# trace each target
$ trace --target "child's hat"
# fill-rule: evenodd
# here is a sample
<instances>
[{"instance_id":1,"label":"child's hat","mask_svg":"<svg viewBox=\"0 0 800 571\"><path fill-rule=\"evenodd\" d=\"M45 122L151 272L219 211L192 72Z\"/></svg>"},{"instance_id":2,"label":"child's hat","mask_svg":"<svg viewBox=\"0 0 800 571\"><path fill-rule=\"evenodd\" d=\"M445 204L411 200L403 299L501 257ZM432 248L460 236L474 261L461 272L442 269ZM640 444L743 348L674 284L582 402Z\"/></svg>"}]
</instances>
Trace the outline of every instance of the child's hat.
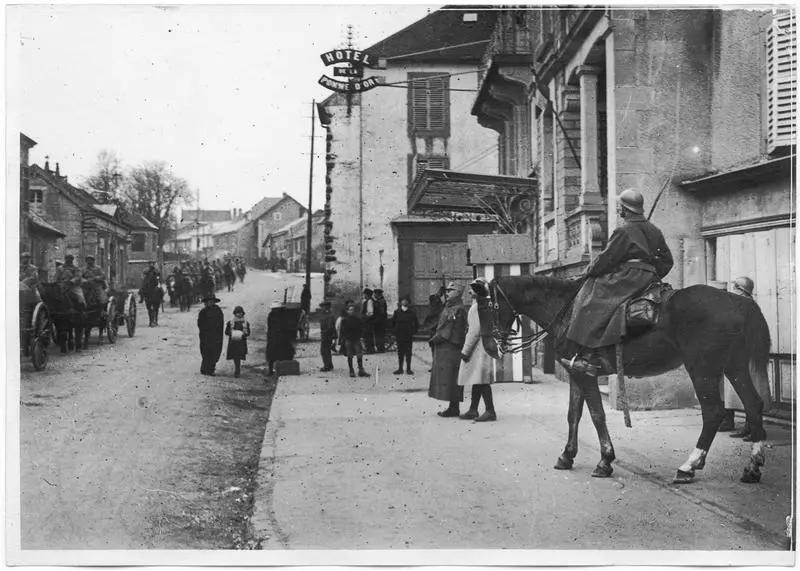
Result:
<instances>
[{"instance_id":1,"label":"child's hat","mask_svg":"<svg viewBox=\"0 0 800 571\"><path fill-rule=\"evenodd\" d=\"M233 314L242 313L240 314L245 314L245 313L244 309L240 306L236 306L233 311Z\"/></svg>"}]
</instances>

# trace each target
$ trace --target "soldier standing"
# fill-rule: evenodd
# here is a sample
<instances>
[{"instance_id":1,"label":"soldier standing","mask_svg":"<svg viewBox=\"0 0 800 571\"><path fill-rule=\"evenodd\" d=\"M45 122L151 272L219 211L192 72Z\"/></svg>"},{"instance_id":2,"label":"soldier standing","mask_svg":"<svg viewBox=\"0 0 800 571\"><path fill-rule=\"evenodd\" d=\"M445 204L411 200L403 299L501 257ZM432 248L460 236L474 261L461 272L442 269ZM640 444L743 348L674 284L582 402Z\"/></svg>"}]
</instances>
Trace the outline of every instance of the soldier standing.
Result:
<instances>
[{"instance_id":1,"label":"soldier standing","mask_svg":"<svg viewBox=\"0 0 800 571\"><path fill-rule=\"evenodd\" d=\"M323 301L320 305L320 309L322 313L320 324L321 340L320 349L323 365L320 371L325 372L333 370L332 353L332 347L336 340L337 333L336 326L336 320L331 313L331 302L327 301Z\"/></svg>"},{"instance_id":2,"label":"soldier standing","mask_svg":"<svg viewBox=\"0 0 800 571\"><path fill-rule=\"evenodd\" d=\"M86 311L86 300L81 285L83 283L82 272L74 263L74 256L68 253L65 257L63 266L56 272L56 282L60 284L64 292L72 295L80 311Z\"/></svg>"}]
</instances>

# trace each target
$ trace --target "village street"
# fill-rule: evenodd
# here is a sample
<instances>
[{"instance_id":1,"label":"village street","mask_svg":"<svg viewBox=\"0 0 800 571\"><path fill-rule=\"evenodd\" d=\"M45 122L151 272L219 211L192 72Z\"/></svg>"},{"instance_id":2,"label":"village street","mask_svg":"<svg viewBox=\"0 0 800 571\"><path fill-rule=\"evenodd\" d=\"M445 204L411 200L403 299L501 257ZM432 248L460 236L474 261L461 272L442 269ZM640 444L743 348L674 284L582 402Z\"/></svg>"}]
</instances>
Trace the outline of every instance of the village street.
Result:
<instances>
[{"instance_id":1,"label":"village street","mask_svg":"<svg viewBox=\"0 0 800 571\"><path fill-rule=\"evenodd\" d=\"M695 408L632 413L633 429L625 429L621 412L606 409L617 458L613 478L597 480L589 475L599 459L599 446L587 411L582 418L579 453L573 471L557 471L552 468L566 441L568 386L552 376L534 373L534 384L505 383L494 386L498 422L478 423L435 415L447 404L427 398L429 353L426 343L415 343L412 375L393 375L395 354L365 357L370 378L349 378L343 356L334 356L334 372L320 373L316 347L303 345L302 376L280 378L274 397L260 462L253 520L254 540L264 549L577 549L780 550L786 547L784 518L790 513L792 481L791 429L768 424L767 462L761 484L749 485L738 482L751 446L722 432L712 446L707 465L691 486L672 485L675 469L687 458L701 429L700 410Z\"/></svg>"},{"instance_id":2,"label":"village street","mask_svg":"<svg viewBox=\"0 0 800 571\"><path fill-rule=\"evenodd\" d=\"M265 425L271 387L263 375L266 311L270 299L283 299L284 288L302 283L302 278L252 270L231 294L223 290L217 293L227 320L236 304L244 305L253 329L242 377L234 379L232 363L225 360L224 350L215 377L201 376L196 323L199 304L186 313L168 307L155 328L147 327L146 311L140 304L135 337L129 338L122 327L116 345L97 345L95 329L88 351L61 356L52 345L48 369L37 373L23 360L20 401L21 546L25 549L103 549L186 548L205 549L242 547L252 498L252 482Z\"/></svg>"}]
</instances>

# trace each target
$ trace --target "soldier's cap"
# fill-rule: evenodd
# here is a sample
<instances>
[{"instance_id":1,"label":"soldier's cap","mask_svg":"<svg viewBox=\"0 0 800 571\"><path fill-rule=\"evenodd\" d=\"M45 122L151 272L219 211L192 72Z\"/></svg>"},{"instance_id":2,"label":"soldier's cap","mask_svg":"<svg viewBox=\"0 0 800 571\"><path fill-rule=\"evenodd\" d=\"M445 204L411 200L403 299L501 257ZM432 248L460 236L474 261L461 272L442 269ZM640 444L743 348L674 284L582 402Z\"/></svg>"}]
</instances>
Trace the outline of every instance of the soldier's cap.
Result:
<instances>
[{"instance_id":1,"label":"soldier's cap","mask_svg":"<svg viewBox=\"0 0 800 571\"><path fill-rule=\"evenodd\" d=\"M375 289L373 293L376 294L383 294L383 290L381 289Z\"/></svg>"},{"instance_id":2,"label":"soldier's cap","mask_svg":"<svg viewBox=\"0 0 800 571\"><path fill-rule=\"evenodd\" d=\"M445 291L462 291L461 287L455 282L452 281L447 284Z\"/></svg>"},{"instance_id":3,"label":"soldier's cap","mask_svg":"<svg viewBox=\"0 0 800 571\"><path fill-rule=\"evenodd\" d=\"M85 257L86 262L87 261L92 260L90 261L95 261L95 257L90 255L89 255Z\"/></svg>"},{"instance_id":4,"label":"soldier's cap","mask_svg":"<svg viewBox=\"0 0 800 571\"><path fill-rule=\"evenodd\" d=\"M20 257L26 257L30 258L31 256L30 252L25 251L20 254Z\"/></svg>"},{"instance_id":5,"label":"soldier's cap","mask_svg":"<svg viewBox=\"0 0 800 571\"><path fill-rule=\"evenodd\" d=\"M373 294L373 290L370 289L370 288L366 288L363 290L363 294L367 295L371 295Z\"/></svg>"}]
</instances>

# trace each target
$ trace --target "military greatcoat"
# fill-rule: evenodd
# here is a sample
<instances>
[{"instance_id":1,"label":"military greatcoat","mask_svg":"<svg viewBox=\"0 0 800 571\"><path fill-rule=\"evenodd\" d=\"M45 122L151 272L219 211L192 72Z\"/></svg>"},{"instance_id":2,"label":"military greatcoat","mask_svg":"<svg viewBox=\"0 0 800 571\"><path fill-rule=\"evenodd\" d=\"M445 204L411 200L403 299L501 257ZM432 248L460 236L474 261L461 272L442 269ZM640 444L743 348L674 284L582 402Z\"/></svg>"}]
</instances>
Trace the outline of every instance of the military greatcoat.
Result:
<instances>
[{"instance_id":1,"label":"military greatcoat","mask_svg":"<svg viewBox=\"0 0 800 571\"><path fill-rule=\"evenodd\" d=\"M673 265L673 258L661 231L642 216L631 213L625 218L625 224L617 228L612 235L606 248L598 256L586 271L586 279L575 300L571 321L567 334L568 339L588 348L595 348L618 343L625 334L625 308L628 301L643 290L651 283L665 277Z\"/></svg>"},{"instance_id":2,"label":"military greatcoat","mask_svg":"<svg viewBox=\"0 0 800 571\"><path fill-rule=\"evenodd\" d=\"M467 312L460 297L448 300L440 316L437 328L430 342L434 348L433 362L428 394L431 398L450 402L463 400L463 386L458 386L458 376L461 350L465 339L467 328Z\"/></svg>"}]
</instances>

